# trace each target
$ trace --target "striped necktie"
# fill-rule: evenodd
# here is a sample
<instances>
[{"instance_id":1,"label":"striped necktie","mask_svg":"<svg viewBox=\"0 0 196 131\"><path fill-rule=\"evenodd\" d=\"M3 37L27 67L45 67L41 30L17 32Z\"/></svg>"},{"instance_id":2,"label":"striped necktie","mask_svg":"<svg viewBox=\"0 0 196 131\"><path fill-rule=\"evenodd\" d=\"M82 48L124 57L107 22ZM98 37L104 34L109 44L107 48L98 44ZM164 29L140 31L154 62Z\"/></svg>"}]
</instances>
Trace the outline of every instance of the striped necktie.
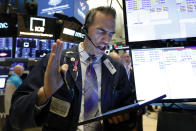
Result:
<instances>
[{"instance_id":1,"label":"striped necktie","mask_svg":"<svg viewBox=\"0 0 196 131\"><path fill-rule=\"evenodd\" d=\"M93 66L93 62L92 64L91 62L87 68L86 73L84 92L84 120L86 120L94 117L98 115L99 112L98 107L98 103L99 99L98 94L98 86L96 73ZM99 124L100 126L99 122L95 122L93 123L89 123L91 124L84 125L84 131L96 131L100 128Z\"/></svg>"}]
</instances>

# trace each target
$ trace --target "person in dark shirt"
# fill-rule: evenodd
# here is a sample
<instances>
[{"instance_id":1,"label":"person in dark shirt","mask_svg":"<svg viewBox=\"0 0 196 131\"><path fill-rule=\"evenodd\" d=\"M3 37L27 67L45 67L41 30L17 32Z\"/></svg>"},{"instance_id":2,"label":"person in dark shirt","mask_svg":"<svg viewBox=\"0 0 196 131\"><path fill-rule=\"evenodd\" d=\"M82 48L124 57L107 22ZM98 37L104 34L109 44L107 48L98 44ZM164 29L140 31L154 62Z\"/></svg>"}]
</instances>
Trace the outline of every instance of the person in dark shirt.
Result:
<instances>
[{"instance_id":1,"label":"person in dark shirt","mask_svg":"<svg viewBox=\"0 0 196 131\"><path fill-rule=\"evenodd\" d=\"M88 125L80 126L76 125L80 121L86 120L87 116L95 117L96 116L111 110L133 103L131 94L131 90L129 82L126 76L126 71L123 65L104 54L104 52L112 37L115 32L115 24L116 12L113 8L101 6L93 9L88 12L86 16L85 23L82 29L86 36L83 42L69 50L62 50L63 42L58 40L53 44L51 53L41 60L34 68L27 78L16 91L13 96L10 114L10 120L14 128L18 129L31 127L42 126L44 131L60 131L65 130L69 131L80 130L86 130L90 131L92 130L117 131L121 130L126 131L130 131L135 126L135 122L132 117L132 113L126 113L115 116L102 121L95 122Z\"/></svg>"}]
</instances>

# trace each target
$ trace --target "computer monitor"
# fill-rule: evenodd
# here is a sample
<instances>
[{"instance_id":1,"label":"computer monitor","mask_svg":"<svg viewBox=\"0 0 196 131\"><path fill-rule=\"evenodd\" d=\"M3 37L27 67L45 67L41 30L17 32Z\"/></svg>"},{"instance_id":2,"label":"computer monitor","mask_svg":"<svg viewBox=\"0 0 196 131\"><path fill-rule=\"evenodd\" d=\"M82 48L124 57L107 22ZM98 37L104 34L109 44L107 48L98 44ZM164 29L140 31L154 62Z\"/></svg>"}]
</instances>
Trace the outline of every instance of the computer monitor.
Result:
<instances>
[{"instance_id":1,"label":"computer monitor","mask_svg":"<svg viewBox=\"0 0 196 131\"><path fill-rule=\"evenodd\" d=\"M63 45L63 49L69 49L73 47L79 45L77 43L65 42L64 40Z\"/></svg>"},{"instance_id":2,"label":"computer monitor","mask_svg":"<svg viewBox=\"0 0 196 131\"><path fill-rule=\"evenodd\" d=\"M131 50L132 55L133 69L135 82L136 94L138 100L146 100L153 97L155 97L158 95L165 94L168 96L162 101L171 101L175 102L182 101L196 101L196 96L195 94L196 90L195 86L196 76L196 46L189 47L185 47L180 47L157 48L135 49Z\"/></svg>"},{"instance_id":3,"label":"computer monitor","mask_svg":"<svg viewBox=\"0 0 196 131\"><path fill-rule=\"evenodd\" d=\"M8 77L8 72L7 67L4 67L0 66L0 90L4 90L5 89L6 81Z\"/></svg>"},{"instance_id":4,"label":"computer monitor","mask_svg":"<svg viewBox=\"0 0 196 131\"><path fill-rule=\"evenodd\" d=\"M43 39L33 38L29 38L17 37L16 40L15 57L16 58L29 58L38 59L43 57L48 53L51 51L52 45L55 41L56 40L48 39Z\"/></svg>"},{"instance_id":5,"label":"computer monitor","mask_svg":"<svg viewBox=\"0 0 196 131\"><path fill-rule=\"evenodd\" d=\"M4 77L1 77L0 75L0 90L5 88L6 80L8 78Z\"/></svg>"},{"instance_id":6,"label":"computer monitor","mask_svg":"<svg viewBox=\"0 0 196 131\"><path fill-rule=\"evenodd\" d=\"M196 24L196 1L190 0L157 0L153 1L149 0L123 0L125 29L126 39L127 42L136 42L147 41L156 40L171 39L180 38L195 37L196 35L196 30L195 32Z\"/></svg>"},{"instance_id":7,"label":"computer monitor","mask_svg":"<svg viewBox=\"0 0 196 131\"><path fill-rule=\"evenodd\" d=\"M74 42L79 43L83 41L85 36L81 31L81 25L78 24L74 22L72 22L65 20L63 23L62 28L60 32L60 36L59 37L61 40L69 42L73 42L74 44Z\"/></svg>"},{"instance_id":8,"label":"computer monitor","mask_svg":"<svg viewBox=\"0 0 196 131\"><path fill-rule=\"evenodd\" d=\"M58 33L55 31L59 30L57 26L56 19L49 18L43 17L31 16L23 14L17 14L17 24L18 22L17 29L17 36L22 37L30 38L28 37L35 38L52 39L56 39Z\"/></svg>"},{"instance_id":9,"label":"computer monitor","mask_svg":"<svg viewBox=\"0 0 196 131\"><path fill-rule=\"evenodd\" d=\"M0 13L0 36L3 37L15 37L17 33L17 17L16 13ZM6 3L7 2L3 3L4 8L6 8ZM0 2L0 6L1 8L1 4ZM0 9L1 11L2 9L2 8ZM7 8L9 8L8 6Z\"/></svg>"},{"instance_id":10,"label":"computer monitor","mask_svg":"<svg viewBox=\"0 0 196 131\"><path fill-rule=\"evenodd\" d=\"M0 59L3 58L12 58L12 53L13 39L12 37L0 37Z\"/></svg>"}]
</instances>

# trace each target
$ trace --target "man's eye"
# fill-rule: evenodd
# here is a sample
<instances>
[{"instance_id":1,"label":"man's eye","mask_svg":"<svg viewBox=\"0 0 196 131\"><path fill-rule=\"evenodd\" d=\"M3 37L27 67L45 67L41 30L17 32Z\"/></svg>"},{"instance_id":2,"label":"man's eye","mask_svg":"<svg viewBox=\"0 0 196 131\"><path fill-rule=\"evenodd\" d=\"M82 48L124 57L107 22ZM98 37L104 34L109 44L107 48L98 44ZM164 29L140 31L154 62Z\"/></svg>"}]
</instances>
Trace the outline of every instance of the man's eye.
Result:
<instances>
[{"instance_id":1,"label":"man's eye","mask_svg":"<svg viewBox=\"0 0 196 131\"><path fill-rule=\"evenodd\" d=\"M100 30L98 30L97 32L98 34L102 34L106 31Z\"/></svg>"},{"instance_id":2,"label":"man's eye","mask_svg":"<svg viewBox=\"0 0 196 131\"><path fill-rule=\"evenodd\" d=\"M111 38L114 34L115 33L109 33L109 35Z\"/></svg>"}]
</instances>

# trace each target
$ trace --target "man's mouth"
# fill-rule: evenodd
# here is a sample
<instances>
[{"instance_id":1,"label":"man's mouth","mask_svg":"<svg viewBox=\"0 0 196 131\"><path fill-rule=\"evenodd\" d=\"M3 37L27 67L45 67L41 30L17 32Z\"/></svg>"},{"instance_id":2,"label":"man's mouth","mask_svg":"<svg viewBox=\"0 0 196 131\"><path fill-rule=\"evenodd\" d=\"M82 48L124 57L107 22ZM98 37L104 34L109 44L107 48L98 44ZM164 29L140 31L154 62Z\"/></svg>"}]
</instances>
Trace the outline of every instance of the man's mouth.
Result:
<instances>
[{"instance_id":1,"label":"man's mouth","mask_svg":"<svg viewBox=\"0 0 196 131\"><path fill-rule=\"evenodd\" d=\"M106 46L98 46L96 47L102 51L105 51L106 50Z\"/></svg>"}]
</instances>

